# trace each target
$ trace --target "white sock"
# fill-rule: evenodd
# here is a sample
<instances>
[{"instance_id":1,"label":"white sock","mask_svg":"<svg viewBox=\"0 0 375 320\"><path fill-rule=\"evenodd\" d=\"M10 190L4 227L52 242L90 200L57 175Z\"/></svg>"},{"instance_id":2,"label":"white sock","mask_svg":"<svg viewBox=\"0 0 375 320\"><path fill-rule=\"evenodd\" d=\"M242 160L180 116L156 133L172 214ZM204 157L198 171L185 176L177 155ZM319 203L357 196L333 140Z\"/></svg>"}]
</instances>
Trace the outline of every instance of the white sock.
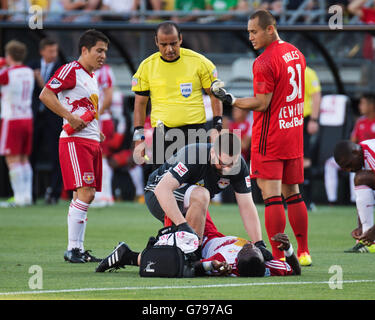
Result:
<instances>
[{"instance_id":1,"label":"white sock","mask_svg":"<svg viewBox=\"0 0 375 320\"><path fill-rule=\"evenodd\" d=\"M27 162L22 165L23 170L24 188L24 198L25 204L31 204L32 202L32 197L33 177L33 173L32 168L29 162Z\"/></svg>"},{"instance_id":2,"label":"white sock","mask_svg":"<svg viewBox=\"0 0 375 320\"><path fill-rule=\"evenodd\" d=\"M133 168L129 170L129 173L136 190L136 196L139 196L144 194L144 186L143 175L143 171L142 167L138 165Z\"/></svg>"},{"instance_id":3,"label":"white sock","mask_svg":"<svg viewBox=\"0 0 375 320\"><path fill-rule=\"evenodd\" d=\"M374 197L373 190L367 186L361 185L363 186L356 186L355 189L356 201L356 205L358 213L362 226L362 232L364 233L370 228L374 225L373 209L374 205Z\"/></svg>"},{"instance_id":4,"label":"white sock","mask_svg":"<svg viewBox=\"0 0 375 320\"><path fill-rule=\"evenodd\" d=\"M83 243L84 241L84 237L87 221L87 212L89 204L83 202L77 199L76 201L72 200L70 204L68 216L68 250L72 250L74 248L79 248L83 253L84 249Z\"/></svg>"},{"instance_id":5,"label":"white sock","mask_svg":"<svg viewBox=\"0 0 375 320\"><path fill-rule=\"evenodd\" d=\"M355 203L354 202L356 201L355 190L354 180L355 174L354 172L350 172L349 175L349 180L350 192L350 196L351 202Z\"/></svg>"},{"instance_id":6,"label":"white sock","mask_svg":"<svg viewBox=\"0 0 375 320\"><path fill-rule=\"evenodd\" d=\"M329 202L333 202L337 201L338 178L338 172L339 168L335 161L333 157L330 158L326 160L324 167L324 178L325 188L327 196L327 198Z\"/></svg>"},{"instance_id":7,"label":"white sock","mask_svg":"<svg viewBox=\"0 0 375 320\"><path fill-rule=\"evenodd\" d=\"M22 165L17 163L18 164L13 164L9 169L9 176L14 196L14 200L16 204L22 204L24 203L24 199L23 195L24 191L23 170L23 166Z\"/></svg>"}]
</instances>

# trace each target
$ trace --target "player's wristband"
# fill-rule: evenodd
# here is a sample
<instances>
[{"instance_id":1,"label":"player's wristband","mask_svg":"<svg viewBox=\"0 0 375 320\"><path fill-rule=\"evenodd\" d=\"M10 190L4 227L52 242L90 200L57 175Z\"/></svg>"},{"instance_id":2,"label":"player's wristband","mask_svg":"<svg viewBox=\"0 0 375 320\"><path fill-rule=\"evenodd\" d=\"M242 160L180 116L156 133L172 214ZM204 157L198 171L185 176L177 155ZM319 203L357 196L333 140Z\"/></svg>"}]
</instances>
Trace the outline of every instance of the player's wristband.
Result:
<instances>
[{"instance_id":1,"label":"player's wristband","mask_svg":"<svg viewBox=\"0 0 375 320\"><path fill-rule=\"evenodd\" d=\"M133 141L145 140L144 129L144 128L140 126L141 127L136 127L133 134Z\"/></svg>"},{"instance_id":2,"label":"player's wristband","mask_svg":"<svg viewBox=\"0 0 375 320\"><path fill-rule=\"evenodd\" d=\"M309 120L314 122L318 122L318 119L312 118L309 119Z\"/></svg>"},{"instance_id":3,"label":"player's wristband","mask_svg":"<svg viewBox=\"0 0 375 320\"><path fill-rule=\"evenodd\" d=\"M286 257L289 257L293 255L294 253L293 248L291 243L290 246L288 250L284 250L284 253Z\"/></svg>"},{"instance_id":4,"label":"player's wristband","mask_svg":"<svg viewBox=\"0 0 375 320\"><path fill-rule=\"evenodd\" d=\"M213 124L214 128L218 130L220 132L222 129L222 117L220 116L216 116L214 117L213 118Z\"/></svg>"}]
</instances>

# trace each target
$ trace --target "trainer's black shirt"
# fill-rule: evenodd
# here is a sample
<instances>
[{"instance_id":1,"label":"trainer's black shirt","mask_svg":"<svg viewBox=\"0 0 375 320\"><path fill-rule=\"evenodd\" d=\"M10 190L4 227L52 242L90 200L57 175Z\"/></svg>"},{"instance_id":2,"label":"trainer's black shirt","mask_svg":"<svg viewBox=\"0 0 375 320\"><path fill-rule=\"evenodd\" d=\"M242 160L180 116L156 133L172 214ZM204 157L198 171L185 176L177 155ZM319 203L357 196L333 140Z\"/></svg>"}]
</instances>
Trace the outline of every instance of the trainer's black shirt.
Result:
<instances>
[{"instance_id":1,"label":"trainer's black shirt","mask_svg":"<svg viewBox=\"0 0 375 320\"><path fill-rule=\"evenodd\" d=\"M211 162L210 150L213 144L198 143L188 145L179 150L176 155L167 160L163 165L150 174L145 190L153 191L158 183L168 171L179 181L180 185L185 184L193 185L196 184L205 187L210 193L211 198L222 191L231 184L236 193L251 193L251 186L248 166L242 156L237 164L232 170L236 173L229 175L221 175Z\"/></svg>"}]
</instances>

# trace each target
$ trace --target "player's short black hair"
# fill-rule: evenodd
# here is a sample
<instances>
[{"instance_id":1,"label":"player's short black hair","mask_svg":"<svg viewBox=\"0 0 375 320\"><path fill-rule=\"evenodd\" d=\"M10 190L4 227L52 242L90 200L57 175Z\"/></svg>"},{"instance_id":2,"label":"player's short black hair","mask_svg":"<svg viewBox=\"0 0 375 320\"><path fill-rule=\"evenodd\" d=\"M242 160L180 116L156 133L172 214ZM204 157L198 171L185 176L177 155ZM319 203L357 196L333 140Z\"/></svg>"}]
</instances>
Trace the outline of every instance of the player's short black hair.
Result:
<instances>
[{"instance_id":1,"label":"player's short black hair","mask_svg":"<svg viewBox=\"0 0 375 320\"><path fill-rule=\"evenodd\" d=\"M156 39L158 34L159 30L163 32L165 34L172 34L174 30L176 30L178 35L178 38L181 38L181 32L179 27L175 22L171 21L166 21L161 23L156 27L155 34Z\"/></svg>"},{"instance_id":2,"label":"player's short black hair","mask_svg":"<svg viewBox=\"0 0 375 320\"><path fill-rule=\"evenodd\" d=\"M362 98L368 101L370 104L375 105L375 94L366 92L365 94L364 92L361 96L361 98Z\"/></svg>"},{"instance_id":3,"label":"player's short black hair","mask_svg":"<svg viewBox=\"0 0 375 320\"><path fill-rule=\"evenodd\" d=\"M237 268L238 272L241 277L263 277L265 274L265 266L264 259L261 253L256 252L243 249L237 254Z\"/></svg>"},{"instance_id":4,"label":"player's short black hair","mask_svg":"<svg viewBox=\"0 0 375 320\"><path fill-rule=\"evenodd\" d=\"M109 41L108 37L101 32L94 29L89 29L80 36L78 48L79 50L79 54L81 54L83 46L84 47L85 47L89 50L96 45L98 41L101 41L105 43L109 44L110 41Z\"/></svg>"},{"instance_id":5,"label":"player's short black hair","mask_svg":"<svg viewBox=\"0 0 375 320\"><path fill-rule=\"evenodd\" d=\"M252 20L258 17L258 22L260 27L264 30L269 26L271 25L275 27L276 29L276 20L272 13L267 10L261 9L259 9L250 15L249 20Z\"/></svg>"},{"instance_id":6,"label":"player's short black hair","mask_svg":"<svg viewBox=\"0 0 375 320\"><path fill-rule=\"evenodd\" d=\"M336 145L334 149L334 158L336 162L340 165L341 162L346 159L351 157L352 156L353 148L353 144L355 143L349 140L340 140Z\"/></svg>"},{"instance_id":7,"label":"player's short black hair","mask_svg":"<svg viewBox=\"0 0 375 320\"><path fill-rule=\"evenodd\" d=\"M230 156L238 155L241 154L241 144L240 140L237 135L231 132L221 132L215 140L214 144L214 148L215 152L219 155L223 153L227 154Z\"/></svg>"}]
</instances>

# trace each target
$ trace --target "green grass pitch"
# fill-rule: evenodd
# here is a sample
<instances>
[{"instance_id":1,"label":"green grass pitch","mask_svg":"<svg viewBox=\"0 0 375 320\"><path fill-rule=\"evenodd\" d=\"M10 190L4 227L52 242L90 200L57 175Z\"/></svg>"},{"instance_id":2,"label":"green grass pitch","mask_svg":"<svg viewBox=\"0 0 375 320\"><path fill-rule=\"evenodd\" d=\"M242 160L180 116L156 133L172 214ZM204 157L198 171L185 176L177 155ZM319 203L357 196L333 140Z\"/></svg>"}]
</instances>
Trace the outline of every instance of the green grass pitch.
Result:
<instances>
[{"instance_id":1,"label":"green grass pitch","mask_svg":"<svg viewBox=\"0 0 375 320\"><path fill-rule=\"evenodd\" d=\"M90 263L75 265L63 261L63 255L67 242L67 202L62 202L56 206L37 205L26 208L0 209L0 299L119 299L142 300L198 300L287 299L296 300L317 299L321 300L342 299L372 299L375 288L375 279L373 270L375 254L350 254L342 252L355 244L349 235L356 223L355 206L339 207L318 206L317 212L309 212L309 245L314 265L302 268L302 276L257 278L223 278L211 277L183 279L139 278L137 267L128 267L112 273L94 273L96 263ZM127 202L121 202L110 208L89 209L85 243L85 249L92 249L94 255L104 257L110 253L118 241L125 241L134 250L142 250L146 244L149 236L155 235L161 225L148 211L145 205ZM210 206L211 216L221 232L225 234L246 237L237 207L233 205ZM257 206L263 229L263 237L268 245L268 241L264 227L264 205ZM298 245L288 224L286 230L289 235L295 249ZM40 275L38 283L32 276ZM34 288L35 284L39 284L42 288Z\"/></svg>"}]
</instances>

